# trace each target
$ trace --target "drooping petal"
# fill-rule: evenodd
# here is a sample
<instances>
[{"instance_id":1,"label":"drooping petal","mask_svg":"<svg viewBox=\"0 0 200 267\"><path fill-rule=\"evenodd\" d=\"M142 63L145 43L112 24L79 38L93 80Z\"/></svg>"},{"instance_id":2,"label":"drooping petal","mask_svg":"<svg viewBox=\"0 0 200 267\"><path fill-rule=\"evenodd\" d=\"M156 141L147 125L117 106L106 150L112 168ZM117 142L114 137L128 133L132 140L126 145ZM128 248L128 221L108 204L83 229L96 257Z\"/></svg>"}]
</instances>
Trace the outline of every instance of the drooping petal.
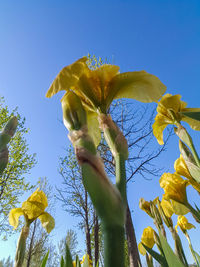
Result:
<instances>
[{"instance_id":1,"label":"drooping petal","mask_svg":"<svg viewBox=\"0 0 200 267\"><path fill-rule=\"evenodd\" d=\"M167 110L172 110L175 112L173 113L178 113L181 109L182 106L186 106L188 104L180 100L181 99L181 95L175 95L167 94L165 95L164 95L158 105L157 111L159 112L157 113L162 113L163 107Z\"/></svg>"},{"instance_id":2,"label":"drooping petal","mask_svg":"<svg viewBox=\"0 0 200 267\"><path fill-rule=\"evenodd\" d=\"M138 71L134 72L128 72L119 74L114 77L111 81L109 86L112 88L113 96L112 94L112 98L111 102L114 98L131 98L137 100L141 102L149 103L150 102L155 102L159 100L166 90L166 86L155 76L146 72L147 71Z\"/></svg>"},{"instance_id":3,"label":"drooping petal","mask_svg":"<svg viewBox=\"0 0 200 267\"><path fill-rule=\"evenodd\" d=\"M146 254L146 250L142 244L141 241L138 245L138 249L140 253L140 254L144 256Z\"/></svg>"},{"instance_id":4,"label":"drooping petal","mask_svg":"<svg viewBox=\"0 0 200 267\"><path fill-rule=\"evenodd\" d=\"M183 114L182 120L188 123L193 130L200 131L200 117L199 120L197 120L185 115L185 117ZM200 109L200 108L186 108L181 111L184 112L193 113L198 112L199 115Z\"/></svg>"},{"instance_id":5,"label":"drooping petal","mask_svg":"<svg viewBox=\"0 0 200 267\"><path fill-rule=\"evenodd\" d=\"M48 91L47 92L46 97L51 97L55 94L62 90L67 90L76 85L78 81L80 76L82 75L84 71L88 69L86 62L88 59L87 57L83 57L72 64L63 68L57 76L51 85Z\"/></svg>"},{"instance_id":6,"label":"drooping petal","mask_svg":"<svg viewBox=\"0 0 200 267\"><path fill-rule=\"evenodd\" d=\"M159 114L157 114L155 118L155 121L153 125L152 124L153 132L153 133L157 140L160 145L163 145L164 144L163 139L163 132L167 125L169 124L167 118Z\"/></svg>"},{"instance_id":7,"label":"drooping petal","mask_svg":"<svg viewBox=\"0 0 200 267\"><path fill-rule=\"evenodd\" d=\"M170 201L167 200L163 198L162 197L161 206L163 210L165 215L170 218L173 214L174 212L172 205L171 205Z\"/></svg>"},{"instance_id":8,"label":"drooping petal","mask_svg":"<svg viewBox=\"0 0 200 267\"><path fill-rule=\"evenodd\" d=\"M14 227L14 229L16 229L18 225L19 221L19 217L22 215L24 215L24 213L22 209L20 208L15 208L11 210L9 214L9 221L10 225Z\"/></svg>"},{"instance_id":9,"label":"drooping petal","mask_svg":"<svg viewBox=\"0 0 200 267\"><path fill-rule=\"evenodd\" d=\"M184 215L188 213L189 211L189 210L185 205L180 203L173 200L170 201L170 202L174 211L175 214L178 215Z\"/></svg>"},{"instance_id":10,"label":"drooping petal","mask_svg":"<svg viewBox=\"0 0 200 267\"><path fill-rule=\"evenodd\" d=\"M182 155L180 153L180 158L177 159L174 164L174 168L177 174L185 177L189 179L191 179L192 178L189 172L185 162Z\"/></svg>"},{"instance_id":11,"label":"drooping petal","mask_svg":"<svg viewBox=\"0 0 200 267\"><path fill-rule=\"evenodd\" d=\"M55 221L53 217L48 213L47 212L43 212L38 218L39 218L41 222L44 229L49 233L54 229L55 225Z\"/></svg>"},{"instance_id":12,"label":"drooping petal","mask_svg":"<svg viewBox=\"0 0 200 267\"><path fill-rule=\"evenodd\" d=\"M176 231L178 227L179 226L183 232L187 230L189 230L193 228L196 228L193 224L189 223L186 217L184 216L178 216L177 223L177 225L175 227Z\"/></svg>"}]
</instances>

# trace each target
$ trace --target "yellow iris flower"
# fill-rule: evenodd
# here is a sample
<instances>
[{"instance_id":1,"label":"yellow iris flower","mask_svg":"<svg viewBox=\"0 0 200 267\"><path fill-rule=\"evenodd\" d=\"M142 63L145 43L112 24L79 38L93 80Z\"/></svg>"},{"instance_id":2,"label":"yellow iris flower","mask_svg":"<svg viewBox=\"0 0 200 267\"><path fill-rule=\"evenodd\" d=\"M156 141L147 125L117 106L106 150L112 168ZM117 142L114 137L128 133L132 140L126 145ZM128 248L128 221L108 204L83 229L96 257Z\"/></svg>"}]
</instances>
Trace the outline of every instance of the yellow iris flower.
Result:
<instances>
[{"instance_id":1,"label":"yellow iris flower","mask_svg":"<svg viewBox=\"0 0 200 267\"><path fill-rule=\"evenodd\" d=\"M160 204L161 204L162 209L166 216L170 218L174 213L177 215L184 215L188 213L189 211L189 209L184 205L178 202L171 199L166 199L163 197Z\"/></svg>"},{"instance_id":2,"label":"yellow iris flower","mask_svg":"<svg viewBox=\"0 0 200 267\"><path fill-rule=\"evenodd\" d=\"M161 188L163 188L165 193L163 196L164 198L169 200L170 199L178 202L182 204L183 204L187 203L186 188L187 184L188 186L188 181L184 180L178 175L175 172L174 174L168 173L164 173L159 180Z\"/></svg>"},{"instance_id":3,"label":"yellow iris flower","mask_svg":"<svg viewBox=\"0 0 200 267\"><path fill-rule=\"evenodd\" d=\"M182 155L180 153L180 158L177 159L174 164L174 168L177 174L182 176L186 177L191 185L200 193L200 184L194 179L193 178L190 173L185 162L185 160L184 160Z\"/></svg>"},{"instance_id":4,"label":"yellow iris flower","mask_svg":"<svg viewBox=\"0 0 200 267\"><path fill-rule=\"evenodd\" d=\"M193 228L196 228L193 224L189 223L186 217L184 216L178 216L177 222L177 226L176 224L175 228L177 232L178 225L180 227L183 232L184 232Z\"/></svg>"},{"instance_id":5,"label":"yellow iris flower","mask_svg":"<svg viewBox=\"0 0 200 267\"><path fill-rule=\"evenodd\" d=\"M16 229L18 225L20 216L23 215L25 219L27 224L31 223L38 218L39 218L41 222L43 227L45 228L48 233L50 233L53 228L54 228L55 224L54 218L48 213L44 211L48 205L47 197L46 196L44 192L38 189L23 203L21 208L15 208L10 211L9 216L9 223Z\"/></svg>"},{"instance_id":6,"label":"yellow iris flower","mask_svg":"<svg viewBox=\"0 0 200 267\"><path fill-rule=\"evenodd\" d=\"M150 248L154 248L153 247L155 243L154 236L154 232L153 228L149 226L150 227L145 228L143 231L142 238L141 236L141 241L138 245L139 252L143 255L147 254L146 253L146 250L142 244L142 243L148 247Z\"/></svg>"},{"instance_id":7,"label":"yellow iris flower","mask_svg":"<svg viewBox=\"0 0 200 267\"><path fill-rule=\"evenodd\" d=\"M158 104L157 109L158 114L156 115L154 124L153 125L153 133L157 140L160 145L164 144L163 139L163 132L167 125L170 124L175 124L175 125L181 121L182 120L188 123L192 129L200 131L200 122L196 120L186 116L181 113L184 112L200 112L200 108L186 108L187 104L187 103L180 100L182 96L178 95L175 95L167 94L163 96Z\"/></svg>"},{"instance_id":8,"label":"yellow iris flower","mask_svg":"<svg viewBox=\"0 0 200 267\"><path fill-rule=\"evenodd\" d=\"M89 256L88 254L85 254L83 257L82 261L80 262L82 265L87 257L88 264L89 262L89 267L90 267L94 266L92 265L92 261Z\"/></svg>"},{"instance_id":9,"label":"yellow iris flower","mask_svg":"<svg viewBox=\"0 0 200 267\"><path fill-rule=\"evenodd\" d=\"M141 209L147 213L151 218L152 216L150 206L150 202L146 201L144 198L140 198L139 203L139 205L140 209Z\"/></svg>"},{"instance_id":10,"label":"yellow iris flower","mask_svg":"<svg viewBox=\"0 0 200 267\"><path fill-rule=\"evenodd\" d=\"M119 66L107 64L102 65L93 71L88 67L87 63L88 57L83 57L72 64L62 69L55 79L47 92L46 97L51 97L58 92L62 90L70 91L70 89L76 93L81 99L86 108L95 112L99 111L103 113L106 113L112 101L117 98L132 98L142 102L154 102L159 100L165 91L166 89L165 85L155 76L143 71L128 72L119 74Z\"/></svg>"}]
</instances>

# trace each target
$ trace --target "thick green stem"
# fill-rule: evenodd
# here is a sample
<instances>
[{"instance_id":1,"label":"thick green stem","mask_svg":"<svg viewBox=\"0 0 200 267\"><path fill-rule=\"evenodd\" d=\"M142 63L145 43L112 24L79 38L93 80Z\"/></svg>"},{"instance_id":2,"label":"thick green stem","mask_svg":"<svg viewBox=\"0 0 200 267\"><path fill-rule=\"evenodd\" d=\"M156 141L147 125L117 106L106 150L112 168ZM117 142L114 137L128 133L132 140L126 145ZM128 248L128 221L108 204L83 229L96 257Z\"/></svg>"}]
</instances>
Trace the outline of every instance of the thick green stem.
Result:
<instances>
[{"instance_id":1,"label":"thick green stem","mask_svg":"<svg viewBox=\"0 0 200 267\"><path fill-rule=\"evenodd\" d=\"M121 196L124 202L125 205L127 201L126 194L126 178L125 161L124 156L120 154L118 154L115 156L116 170L116 185L118 189L121 194Z\"/></svg>"},{"instance_id":2,"label":"thick green stem","mask_svg":"<svg viewBox=\"0 0 200 267\"><path fill-rule=\"evenodd\" d=\"M125 234L124 227L116 225L103 225L104 235L104 244L105 258L104 267L124 267L124 236Z\"/></svg>"},{"instance_id":3,"label":"thick green stem","mask_svg":"<svg viewBox=\"0 0 200 267\"><path fill-rule=\"evenodd\" d=\"M26 240L28 236L29 232L29 225L28 227L27 225L23 227L21 231L20 236L18 240L17 248L16 252L15 261L15 265L13 266L17 267L21 267L23 263L25 254L26 244Z\"/></svg>"}]
</instances>

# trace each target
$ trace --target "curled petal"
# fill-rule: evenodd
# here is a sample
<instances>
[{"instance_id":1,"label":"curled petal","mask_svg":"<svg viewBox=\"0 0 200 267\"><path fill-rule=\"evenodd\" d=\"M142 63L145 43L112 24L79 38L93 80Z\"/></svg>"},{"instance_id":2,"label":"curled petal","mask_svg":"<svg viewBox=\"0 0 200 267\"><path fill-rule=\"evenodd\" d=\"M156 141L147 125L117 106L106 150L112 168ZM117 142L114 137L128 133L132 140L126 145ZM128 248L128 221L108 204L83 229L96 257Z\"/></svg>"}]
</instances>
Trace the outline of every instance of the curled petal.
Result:
<instances>
[{"instance_id":1,"label":"curled petal","mask_svg":"<svg viewBox=\"0 0 200 267\"><path fill-rule=\"evenodd\" d=\"M10 225L14 227L14 229L16 229L18 225L19 221L19 217L22 215L24 215L24 213L22 209L20 208L15 208L11 210L9 214L9 221Z\"/></svg>"},{"instance_id":2,"label":"curled petal","mask_svg":"<svg viewBox=\"0 0 200 267\"><path fill-rule=\"evenodd\" d=\"M43 213L38 217L40 220L44 229L49 233L54 229L55 225L55 221L54 219L49 213L45 212Z\"/></svg>"},{"instance_id":3,"label":"curled petal","mask_svg":"<svg viewBox=\"0 0 200 267\"><path fill-rule=\"evenodd\" d=\"M144 256L146 254L146 250L142 244L141 241L138 245L138 249L140 253L140 254Z\"/></svg>"},{"instance_id":4,"label":"curled petal","mask_svg":"<svg viewBox=\"0 0 200 267\"><path fill-rule=\"evenodd\" d=\"M82 75L85 70L89 70L88 69L86 62L88 59L87 57L83 57L72 64L63 68L57 76L51 85L47 92L46 97L51 97L57 93L62 90L68 90L72 87L76 85L78 81L80 76Z\"/></svg>"},{"instance_id":5,"label":"curled petal","mask_svg":"<svg viewBox=\"0 0 200 267\"><path fill-rule=\"evenodd\" d=\"M157 140L160 145L163 145L164 144L163 139L163 132L167 125L169 124L165 117L159 114L157 114L155 118L155 121L153 125L152 124L153 132L153 133Z\"/></svg>"}]
</instances>

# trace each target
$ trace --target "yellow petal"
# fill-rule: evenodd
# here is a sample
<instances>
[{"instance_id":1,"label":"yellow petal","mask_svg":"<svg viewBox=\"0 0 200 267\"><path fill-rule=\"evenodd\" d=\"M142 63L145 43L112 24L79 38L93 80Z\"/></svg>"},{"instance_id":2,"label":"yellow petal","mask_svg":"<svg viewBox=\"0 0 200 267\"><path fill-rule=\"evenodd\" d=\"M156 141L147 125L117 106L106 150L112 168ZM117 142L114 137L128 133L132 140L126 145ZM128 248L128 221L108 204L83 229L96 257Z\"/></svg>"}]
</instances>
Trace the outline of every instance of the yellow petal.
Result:
<instances>
[{"instance_id":1,"label":"yellow petal","mask_svg":"<svg viewBox=\"0 0 200 267\"><path fill-rule=\"evenodd\" d=\"M101 132L99 127L99 123L97 118L98 118L97 114L93 112L87 112L87 122L89 135L91 136L93 140L95 145L98 146L101 140Z\"/></svg>"},{"instance_id":2,"label":"yellow petal","mask_svg":"<svg viewBox=\"0 0 200 267\"><path fill-rule=\"evenodd\" d=\"M147 246L147 247L151 248L153 247L155 243L154 238L154 231L152 227L149 226L143 230L143 233L141 238L141 242Z\"/></svg>"},{"instance_id":3,"label":"yellow petal","mask_svg":"<svg viewBox=\"0 0 200 267\"><path fill-rule=\"evenodd\" d=\"M159 100L166 90L166 86L155 76L150 74L145 71L138 71L134 72L128 72L116 75L112 80L110 84L110 88L112 88L113 94L113 98L132 98L139 101L147 103L150 102L155 102Z\"/></svg>"},{"instance_id":4,"label":"yellow petal","mask_svg":"<svg viewBox=\"0 0 200 267\"><path fill-rule=\"evenodd\" d=\"M185 116L181 119L184 121L188 123L193 130L200 131L200 121L195 120L188 117L185 117Z\"/></svg>"},{"instance_id":5,"label":"yellow petal","mask_svg":"<svg viewBox=\"0 0 200 267\"><path fill-rule=\"evenodd\" d=\"M180 158L177 159L174 164L174 168L177 174L185 177L189 179L192 179L192 177L189 172L186 164L184 160L182 155L180 153Z\"/></svg>"},{"instance_id":6,"label":"yellow petal","mask_svg":"<svg viewBox=\"0 0 200 267\"><path fill-rule=\"evenodd\" d=\"M181 99L181 95L176 95L166 94L166 95L162 97L161 101L159 102L158 107L157 109L158 113L162 113L163 108L165 108L167 110L173 110L175 114L176 113L177 113L182 110L180 109L188 104L180 100Z\"/></svg>"},{"instance_id":7,"label":"yellow petal","mask_svg":"<svg viewBox=\"0 0 200 267\"><path fill-rule=\"evenodd\" d=\"M14 229L16 229L18 225L19 219L20 216L23 215L24 215L23 210L20 208L15 208L11 210L9 214L9 221L10 225L14 227Z\"/></svg>"},{"instance_id":8,"label":"yellow petal","mask_svg":"<svg viewBox=\"0 0 200 267\"><path fill-rule=\"evenodd\" d=\"M49 213L45 212L43 213L38 217L40 220L42 224L43 228L45 228L45 230L49 233L54 229L55 225L55 221L54 219Z\"/></svg>"},{"instance_id":9,"label":"yellow petal","mask_svg":"<svg viewBox=\"0 0 200 267\"><path fill-rule=\"evenodd\" d=\"M25 213L29 220L34 220L44 212L44 206L41 204L37 202L29 201L25 201L24 203L23 201L22 208L23 212Z\"/></svg>"},{"instance_id":10,"label":"yellow petal","mask_svg":"<svg viewBox=\"0 0 200 267\"><path fill-rule=\"evenodd\" d=\"M190 210L184 205L173 200L170 201L175 214L178 215L183 215L187 214Z\"/></svg>"},{"instance_id":11,"label":"yellow petal","mask_svg":"<svg viewBox=\"0 0 200 267\"><path fill-rule=\"evenodd\" d=\"M164 144L163 139L163 132L166 127L169 123L167 122L165 117L159 114L157 114L155 118L155 121L153 125L152 124L153 132L154 136L155 136L159 144L162 145Z\"/></svg>"},{"instance_id":12,"label":"yellow petal","mask_svg":"<svg viewBox=\"0 0 200 267\"><path fill-rule=\"evenodd\" d=\"M42 205L43 205L44 209L43 207L44 210L48 205L48 201L46 196L44 192L38 188L27 200L28 201L37 202Z\"/></svg>"},{"instance_id":13,"label":"yellow petal","mask_svg":"<svg viewBox=\"0 0 200 267\"><path fill-rule=\"evenodd\" d=\"M163 198L162 197L161 206L166 216L170 218L173 214L174 212L173 208L170 202L167 200Z\"/></svg>"},{"instance_id":14,"label":"yellow petal","mask_svg":"<svg viewBox=\"0 0 200 267\"><path fill-rule=\"evenodd\" d=\"M140 254L144 256L146 254L146 250L142 244L141 241L138 245L138 249L140 253Z\"/></svg>"},{"instance_id":15,"label":"yellow petal","mask_svg":"<svg viewBox=\"0 0 200 267\"><path fill-rule=\"evenodd\" d=\"M88 60L87 57L83 57L72 64L63 68L57 76L50 87L46 95L46 97L51 97L55 94L62 90L68 90L72 87L76 85L78 81L80 76L82 75L84 71L88 69L86 62Z\"/></svg>"},{"instance_id":16,"label":"yellow petal","mask_svg":"<svg viewBox=\"0 0 200 267\"><path fill-rule=\"evenodd\" d=\"M184 231L189 230L193 228L196 228L193 224L189 223L186 217L184 216L178 216L176 229L178 226L182 229L180 230Z\"/></svg>"}]
</instances>

